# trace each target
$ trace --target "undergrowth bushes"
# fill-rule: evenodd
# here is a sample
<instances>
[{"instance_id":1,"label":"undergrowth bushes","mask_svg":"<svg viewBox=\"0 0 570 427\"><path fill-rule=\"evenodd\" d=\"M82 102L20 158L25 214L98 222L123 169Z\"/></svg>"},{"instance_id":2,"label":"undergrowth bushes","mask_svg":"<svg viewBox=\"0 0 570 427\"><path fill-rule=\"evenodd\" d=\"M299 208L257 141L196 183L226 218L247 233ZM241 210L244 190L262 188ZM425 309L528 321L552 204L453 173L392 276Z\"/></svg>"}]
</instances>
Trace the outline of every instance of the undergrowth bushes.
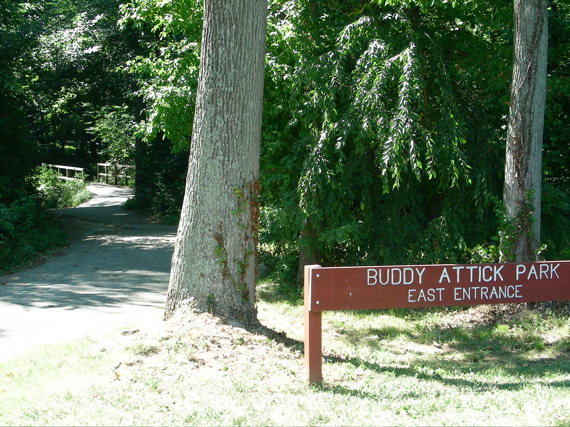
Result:
<instances>
[{"instance_id":1,"label":"undergrowth bushes","mask_svg":"<svg viewBox=\"0 0 570 427\"><path fill-rule=\"evenodd\" d=\"M124 207L152 217L166 224L175 224L179 221L180 213L182 207L188 164L189 150L183 150L172 154L170 142L158 138L147 146L148 154L137 166L140 170L135 189L135 197L127 202Z\"/></svg>"},{"instance_id":2,"label":"undergrowth bushes","mask_svg":"<svg viewBox=\"0 0 570 427\"><path fill-rule=\"evenodd\" d=\"M41 209L38 201L35 196L24 196L9 204L0 203L0 274L8 273L16 266L24 264L30 261L39 253L49 252L63 246L67 243L67 232L57 225L54 218Z\"/></svg>"},{"instance_id":3,"label":"undergrowth bushes","mask_svg":"<svg viewBox=\"0 0 570 427\"><path fill-rule=\"evenodd\" d=\"M47 208L60 208L73 207L78 205L89 199L91 195L87 189L85 180L86 176L83 174L77 174L74 180L63 180L59 178L56 171L47 167L43 166L36 170L36 173L34 178L36 186L38 190L42 207Z\"/></svg>"},{"instance_id":4,"label":"undergrowth bushes","mask_svg":"<svg viewBox=\"0 0 570 427\"><path fill-rule=\"evenodd\" d=\"M0 275L9 272L16 266L24 264L37 257L38 253L48 253L67 244L67 233L56 222L53 216L45 212L44 208L61 208L75 206L90 198L84 178L66 181L59 179L56 172L45 167L40 167L30 182L37 188L37 195L23 193L13 200L0 196Z\"/></svg>"}]
</instances>

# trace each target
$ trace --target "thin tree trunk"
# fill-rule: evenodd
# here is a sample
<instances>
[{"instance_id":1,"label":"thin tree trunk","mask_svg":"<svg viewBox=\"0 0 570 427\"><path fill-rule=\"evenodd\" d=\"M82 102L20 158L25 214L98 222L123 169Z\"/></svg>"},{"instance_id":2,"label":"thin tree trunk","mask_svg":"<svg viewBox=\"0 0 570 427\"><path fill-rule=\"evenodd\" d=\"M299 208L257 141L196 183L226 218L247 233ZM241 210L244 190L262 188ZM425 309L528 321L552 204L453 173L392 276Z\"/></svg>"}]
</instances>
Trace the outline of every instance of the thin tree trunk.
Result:
<instances>
[{"instance_id":1,"label":"thin tree trunk","mask_svg":"<svg viewBox=\"0 0 570 427\"><path fill-rule=\"evenodd\" d=\"M204 5L204 20L200 72L185 196L172 265L165 317L169 317L183 300L194 298L199 309L211 311L222 317L234 319L246 323L256 323L255 295L258 180L265 48L265 33L267 5L265 0L205 0Z\"/></svg>"},{"instance_id":2,"label":"thin tree trunk","mask_svg":"<svg viewBox=\"0 0 570 427\"><path fill-rule=\"evenodd\" d=\"M510 108L507 139L505 175L503 200L506 208L506 216L510 223L510 229L505 231L503 237L505 256L508 261L534 261L540 240L541 206L542 147L546 90L547 38L548 32L546 0L514 0L514 50Z\"/></svg>"},{"instance_id":3,"label":"thin tree trunk","mask_svg":"<svg viewBox=\"0 0 570 427\"><path fill-rule=\"evenodd\" d=\"M309 265L320 264L320 253L316 247L318 242L317 233L314 227L307 222L301 232L299 239L303 245L299 251L297 275L296 276L296 282L297 286L302 287L304 282L304 266Z\"/></svg>"}]
</instances>

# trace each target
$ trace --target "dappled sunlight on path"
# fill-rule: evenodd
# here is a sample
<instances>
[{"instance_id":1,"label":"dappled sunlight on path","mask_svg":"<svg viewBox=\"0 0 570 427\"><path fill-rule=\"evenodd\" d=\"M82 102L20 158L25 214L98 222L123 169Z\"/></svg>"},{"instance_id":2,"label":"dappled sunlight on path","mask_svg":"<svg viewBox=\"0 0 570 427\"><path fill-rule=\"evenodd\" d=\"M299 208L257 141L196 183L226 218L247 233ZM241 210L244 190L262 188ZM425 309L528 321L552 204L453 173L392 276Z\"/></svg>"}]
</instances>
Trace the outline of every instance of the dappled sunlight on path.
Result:
<instances>
[{"instance_id":1,"label":"dappled sunlight on path","mask_svg":"<svg viewBox=\"0 0 570 427\"><path fill-rule=\"evenodd\" d=\"M76 241L60 256L38 267L0 278L0 363L38 345L53 343L85 335L104 333L117 328L126 327L135 322L158 320L162 318L170 269L170 264L177 227L153 223L144 217L120 208L130 195L130 189L97 184L88 188L95 194L92 199L76 208L55 210L54 214L64 217L79 218L87 223L82 237Z\"/></svg>"}]
</instances>

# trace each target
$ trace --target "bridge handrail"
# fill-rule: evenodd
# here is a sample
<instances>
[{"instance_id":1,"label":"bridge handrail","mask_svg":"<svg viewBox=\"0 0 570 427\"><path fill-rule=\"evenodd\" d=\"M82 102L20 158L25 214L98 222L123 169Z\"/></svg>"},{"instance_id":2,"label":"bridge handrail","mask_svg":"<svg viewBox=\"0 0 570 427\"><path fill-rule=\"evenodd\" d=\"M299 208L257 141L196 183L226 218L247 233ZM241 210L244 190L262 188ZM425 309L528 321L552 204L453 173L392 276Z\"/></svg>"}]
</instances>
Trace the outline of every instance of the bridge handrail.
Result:
<instances>
[{"instance_id":1,"label":"bridge handrail","mask_svg":"<svg viewBox=\"0 0 570 427\"><path fill-rule=\"evenodd\" d=\"M97 181L99 182L103 181L108 184L109 182L109 178L113 178L114 185L119 185L119 178L123 179L126 185L128 180L133 178L133 174L128 172L135 169L133 165L124 165L108 163L97 163ZM104 172L99 172L102 167Z\"/></svg>"},{"instance_id":2,"label":"bridge handrail","mask_svg":"<svg viewBox=\"0 0 570 427\"><path fill-rule=\"evenodd\" d=\"M51 164L46 163L42 163L42 166L49 167L47 168L55 169L59 175L58 178L66 180L74 180L78 178L75 178L76 173L84 173L84 168L70 166ZM74 171L71 177L69 171ZM61 170L65 171L65 174L62 174Z\"/></svg>"}]
</instances>

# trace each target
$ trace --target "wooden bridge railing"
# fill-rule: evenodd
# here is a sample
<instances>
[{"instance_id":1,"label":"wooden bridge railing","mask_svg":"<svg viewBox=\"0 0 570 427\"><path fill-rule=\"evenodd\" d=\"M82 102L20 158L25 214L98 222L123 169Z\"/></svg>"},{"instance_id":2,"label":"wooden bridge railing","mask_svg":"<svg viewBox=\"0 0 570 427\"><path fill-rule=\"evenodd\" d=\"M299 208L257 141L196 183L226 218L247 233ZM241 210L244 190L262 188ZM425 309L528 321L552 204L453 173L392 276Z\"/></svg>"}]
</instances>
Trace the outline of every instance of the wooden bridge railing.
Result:
<instances>
[{"instance_id":1,"label":"wooden bridge railing","mask_svg":"<svg viewBox=\"0 0 570 427\"><path fill-rule=\"evenodd\" d=\"M128 165L120 165L108 163L97 163L97 181L100 182L110 183L116 185L128 185L128 183L134 179L134 166Z\"/></svg>"},{"instance_id":2,"label":"wooden bridge railing","mask_svg":"<svg viewBox=\"0 0 570 427\"><path fill-rule=\"evenodd\" d=\"M72 180L77 179L76 174L80 173L84 173L84 168L75 167L69 166L42 163L42 166L48 167L48 168L56 170L60 179L68 180Z\"/></svg>"}]
</instances>

